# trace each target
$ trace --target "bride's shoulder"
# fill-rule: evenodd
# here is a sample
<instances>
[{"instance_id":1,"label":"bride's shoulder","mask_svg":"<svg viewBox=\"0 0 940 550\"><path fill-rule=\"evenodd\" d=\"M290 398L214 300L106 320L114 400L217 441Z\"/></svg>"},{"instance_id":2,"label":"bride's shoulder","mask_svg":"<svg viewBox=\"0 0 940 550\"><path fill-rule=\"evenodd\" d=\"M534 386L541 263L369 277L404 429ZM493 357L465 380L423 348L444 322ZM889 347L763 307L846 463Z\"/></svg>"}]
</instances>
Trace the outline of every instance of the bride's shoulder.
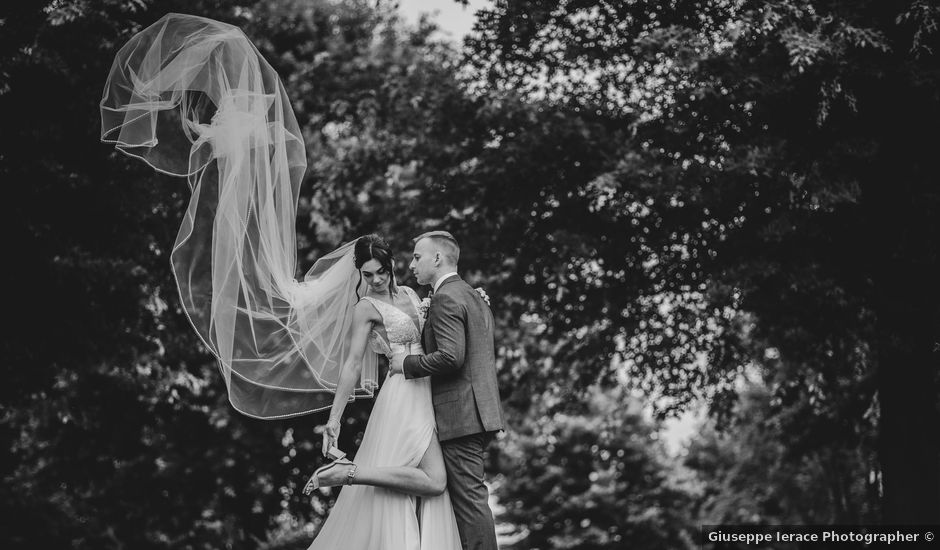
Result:
<instances>
[{"instance_id":1,"label":"bride's shoulder","mask_svg":"<svg viewBox=\"0 0 940 550\"><path fill-rule=\"evenodd\" d=\"M381 320L381 315L371 297L362 297L356 304L354 308L354 315L360 319L370 321Z\"/></svg>"}]
</instances>

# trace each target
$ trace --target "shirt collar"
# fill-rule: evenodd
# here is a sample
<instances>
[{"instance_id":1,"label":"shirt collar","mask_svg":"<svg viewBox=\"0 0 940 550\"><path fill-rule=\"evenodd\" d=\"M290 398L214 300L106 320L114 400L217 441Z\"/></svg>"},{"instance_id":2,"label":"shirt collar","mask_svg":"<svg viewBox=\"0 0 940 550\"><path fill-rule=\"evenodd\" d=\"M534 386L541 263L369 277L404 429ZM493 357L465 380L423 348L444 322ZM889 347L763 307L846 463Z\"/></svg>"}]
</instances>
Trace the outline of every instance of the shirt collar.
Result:
<instances>
[{"instance_id":1,"label":"shirt collar","mask_svg":"<svg viewBox=\"0 0 940 550\"><path fill-rule=\"evenodd\" d=\"M445 280L453 276L457 276L458 274L456 271L447 273L440 277L434 285L432 293L438 290Z\"/></svg>"}]
</instances>

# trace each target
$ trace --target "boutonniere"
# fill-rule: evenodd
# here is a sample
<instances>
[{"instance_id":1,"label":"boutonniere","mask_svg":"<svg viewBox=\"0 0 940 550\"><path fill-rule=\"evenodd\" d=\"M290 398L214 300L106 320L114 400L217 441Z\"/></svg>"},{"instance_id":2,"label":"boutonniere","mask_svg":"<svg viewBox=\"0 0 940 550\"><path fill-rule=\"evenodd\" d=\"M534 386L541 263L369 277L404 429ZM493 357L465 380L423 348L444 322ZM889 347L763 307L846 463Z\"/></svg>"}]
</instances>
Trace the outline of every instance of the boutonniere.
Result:
<instances>
[{"instance_id":1,"label":"boutonniere","mask_svg":"<svg viewBox=\"0 0 940 550\"><path fill-rule=\"evenodd\" d=\"M490 306L490 298L482 287L478 287L474 289L480 294L480 295L487 305L488 306Z\"/></svg>"},{"instance_id":2,"label":"boutonniere","mask_svg":"<svg viewBox=\"0 0 940 550\"><path fill-rule=\"evenodd\" d=\"M418 309L422 317L427 318L428 313L430 306L431 301L430 297L426 297L418 304Z\"/></svg>"}]
</instances>

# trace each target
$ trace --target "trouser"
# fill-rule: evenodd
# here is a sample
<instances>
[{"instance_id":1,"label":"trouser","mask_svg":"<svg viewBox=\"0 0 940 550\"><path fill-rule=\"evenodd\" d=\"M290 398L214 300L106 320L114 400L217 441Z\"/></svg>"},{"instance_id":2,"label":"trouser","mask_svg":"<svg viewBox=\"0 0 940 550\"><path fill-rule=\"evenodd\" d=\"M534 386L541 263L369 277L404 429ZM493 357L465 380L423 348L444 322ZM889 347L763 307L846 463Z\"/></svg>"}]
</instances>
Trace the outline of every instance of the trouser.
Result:
<instances>
[{"instance_id":1,"label":"trouser","mask_svg":"<svg viewBox=\"0 0 940 550\"><path fill-rule=\"evenodd\" d=\"M494 520L488 504L488 490L484 483L484 450L493 437L493 433L479 433L441 442L441 446L447 475L447 486L454 510L463 550L497 550L497 546Z\"/></svg>"}]
</instances>

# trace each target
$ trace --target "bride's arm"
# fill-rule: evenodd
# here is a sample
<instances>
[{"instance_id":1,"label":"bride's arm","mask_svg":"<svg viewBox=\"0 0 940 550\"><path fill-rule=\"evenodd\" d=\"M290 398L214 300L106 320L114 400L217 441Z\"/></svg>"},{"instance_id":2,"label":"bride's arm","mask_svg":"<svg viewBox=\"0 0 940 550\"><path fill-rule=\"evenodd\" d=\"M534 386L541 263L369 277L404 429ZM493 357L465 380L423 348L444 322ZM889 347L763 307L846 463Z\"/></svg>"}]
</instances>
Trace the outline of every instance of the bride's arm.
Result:
<instances>
[{"instance_id":1,"label":"bride's arm","mask_svg":"<svg viewBox=\"0 0 940 550\"><path fill-rule=\"evenodd\" d=\"M340 429L340 421L347 403L361 375L363 355L367 352L368 336L374 322L380 320L380 316L375 308L366 301L360 301L355 307L351 328L351 343L350 350L351 354L344 365L338 382L325 432L322 452L325 456L329 448L335 445Z\"/></svg>"}]
</instances>

